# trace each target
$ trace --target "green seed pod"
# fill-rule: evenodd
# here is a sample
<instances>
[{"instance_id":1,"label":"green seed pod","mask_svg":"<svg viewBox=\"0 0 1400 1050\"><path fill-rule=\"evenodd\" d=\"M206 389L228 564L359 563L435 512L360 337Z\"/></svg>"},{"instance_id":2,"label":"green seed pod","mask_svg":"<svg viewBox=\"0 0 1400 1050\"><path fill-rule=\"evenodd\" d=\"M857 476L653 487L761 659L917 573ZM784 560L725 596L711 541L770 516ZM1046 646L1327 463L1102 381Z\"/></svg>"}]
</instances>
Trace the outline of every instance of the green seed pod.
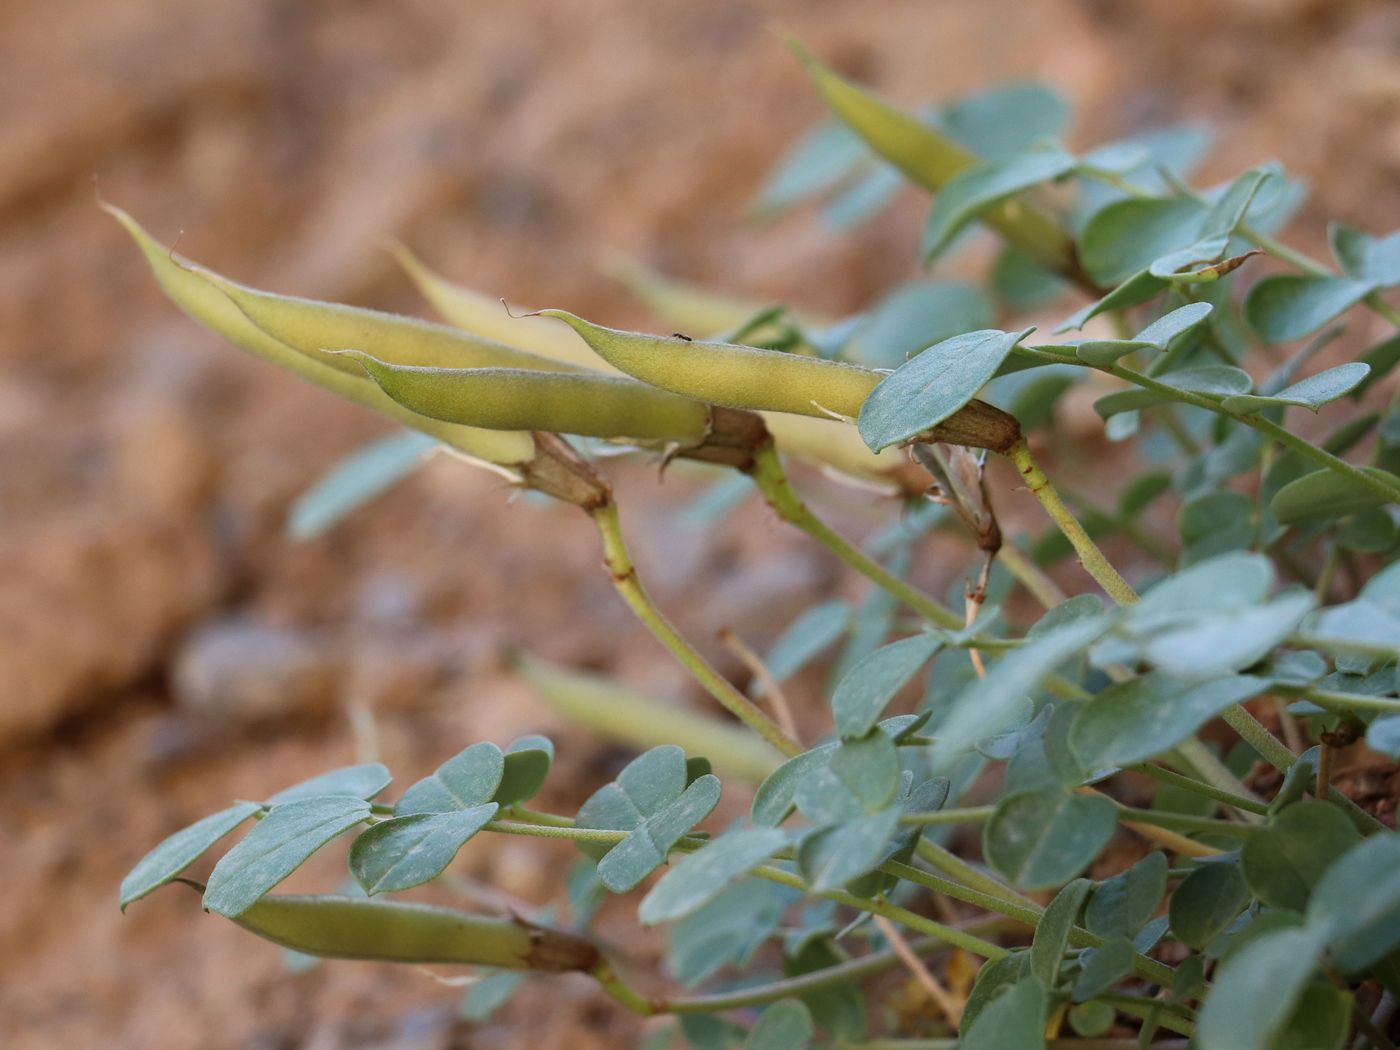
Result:
<instances>
[{"instance_id":1,"label":"green seed pod","mask_svg":"<svg viewBox=\"0 0 1400 1050\"><path fill-rule=\"evenodd\" d=\"M481 338L497 340L541 356L587 369L614 371L603 364L585 343L572 333L538 317L512 315L504 309L500 300L449 281L427 267L403 246L395 248L395 257L422 294L448 323Z\"/></svg>"},{"instance_id":2,"label":"green seed pod","mask_svg":"<svg viewBox=\"0 0 1400 1050\"><path fill-rule=\"evenodd\" d=\"M437 311L450 323L483 338L496 339L555 360L617 373L572 331L552 324L550 319L532 316L512 317L503 310L499 301L472 289L450 282L425 265L401 246L394 252L402 267ZM897 449L874 455L853 428L836 421L778 413L764 413L764 420L782 452L833 469L846 476L901 487L917 493L928 483L922 475L911 471ZM707 326L692 325L703 332Z\"/></svg>"},{"instance_id":3,"label":"green seed pod","mask_svg":"<svg viewBox=\"0 0 1400 1050\"><path fill-rule=\"evenodd\" d=\"M977 155L913 117L834 73L799 45L791 45L832 112L877 153L915 183L934 193L954 176L982 162ZM1049 216L1024 199L1010 199L988 210L980 219L1049 269L1076 279L1083 278L1072 240Z\"/></svg>"},{"instance_id":4,"label":"green seed pod","mask_svg":"<svg viewBox=\"0 0 1400 1050\"><path fill-rule=\"evenodd\" d=\"M443 368L508 368L553 371L585 370L580 366L566 364L454 328L385 312L270 293L239 284L206 269L201 274L213 283L262 331L301 352L317 356L322 350L357 349L388 363ZM360 370L354 362L333 358L321 358L333 367L359 376Z\"/></svg>"},{"instance_id":5,"label":"green seed pod","mask_svg":"<svg viewBox=\"0 0 1400 1050\"><path fill-rule=\"evenodd\" d=\"M733 408L827 418L833 414L856 418L866 398L886 377L881 373L856 366L774 351L715 342L666 338L598 326L565 311L550 309L539 313L568 323L604 360L642 381L695 399ZM973 400L919 438L1005 451L1021 436L1014 418L988 404Z\"/></svg>"},{"instance_id":6,"label":"green seed pod","mask_svg":"<svg viewBox=\"0 0 1400 1050\"><path fill-rule=\"evenodd\" d=\"M119 221L138 244L163 291L192 318L243 349L288 370L351 401L380 412L421 431L474 458L505 465L527 462L534 456L534 440L526 433L484 430L446 423L409 412L382 392L367 376L330 365L325 354L316 359L272 337L252 323L198 266L181 260L153 238L123 210L104 204L104 208Z\"/></svg>"},{"instance_id":7,"label":"green seed pod","mask_svg":"<svg viewBox=\"0 0 1400 1050\"><path fill-rule=\"evenodd\" d=\"M343 351L334 356L357 362L389 396L409 410L435 419L494 429L546 431L604 438L699 443L706 435L710 413L707 405L623 377L589 373L557 373L505 368L444 369L392 364L357 351Z\"/></svg>"},{"instance_id":8,"label":"green seed pod","mask_svg":"<svg viewBox=\"0 0 1400 1050\"><path fill-rule=\"evenodd\" d=\"M286 948L318 957L424 964L476 965L553 973L592 970L602 961L596 946L572 934L540 927L519 918L492 918L423 904L339 896L280 895L264 897L233 920L254 934Z\"/></svg>"},{"instance_id":9,"label":"green seed pod","mask_svg":"<svg viewBox=\"0 0 1400 1050\"><path fill-rule=\"evenodd\" d=\"M563 310L547 309L538 313L564 321L604 360L625 373L650 384L703 401L734 408L786 412L823 418L835 414L852 418L858 415L861 404L884 376L870 369L777 351L716 342L656 336L602 327Z\"/></svg>"}]
</instances>

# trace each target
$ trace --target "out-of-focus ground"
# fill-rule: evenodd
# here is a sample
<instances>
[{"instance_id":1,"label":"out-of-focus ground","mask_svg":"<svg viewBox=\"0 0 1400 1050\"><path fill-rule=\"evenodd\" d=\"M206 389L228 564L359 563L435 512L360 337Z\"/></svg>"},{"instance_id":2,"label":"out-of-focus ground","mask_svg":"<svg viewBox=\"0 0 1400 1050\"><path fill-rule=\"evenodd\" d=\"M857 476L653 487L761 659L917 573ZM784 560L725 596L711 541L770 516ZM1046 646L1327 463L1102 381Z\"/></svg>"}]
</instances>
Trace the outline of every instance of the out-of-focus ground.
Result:
<instances>
[{"instance_id":1,"label":"out-of-focus ground","mask_svg":"<svg viewBox=\"0 0 1400 1050\"><path fill-rule=\"evenodd\" d=\"M1206 173L1217 178L1274 155L1316 188L1293 239L1316 249L1327 217L1383 232L1400 221L1400 7L1386 0L1189 0L1131 5L1081 0L839 3L816 0L456 4L298 0L69 0L0 7L0 888L0 1043L10 1050L68 1047L578 1047L627 1045L641 1028L579 978L537 981L485 1026L455 1019L460 992L412 970L339 962L290 976L277 950L198 910L194 896L176 886L118 915L116 883L149 844L234 797L262 797L296 779L358 758L347 707L374 711L381 757L407 782L470 741L547 730L563 744L544 806L573 806L617 768L625 752L561 724L511 676L506 656L518 647L695 703L701 699L620 606L599 569L594 537L574 509L511 501L492 476L440 462L324 538L297 544L281 533L287 503L332 461L386 425L218 344L162 299L130 243L95 205L92 183L190 256L263 288L417 310L409 285L379 246L398 236L449 276L522 302L563 305L616 324L648 321L599 268L617 250L689 279L836 314L911 275L922 202L912 192L855 235L835 235L807 214L758 230L744 214L765 169L820 108L774 27L910 104L1011 78L1045 77L1077 103L1079 143L1187 116L1213 122L1221 140ZM760 647L808 600L853 586L829 560L748 506L718 535L687 528L674 513L696 479L637 465L617 470L642 571L678 622L739 677L712 639L726 625ZM549 900L568 854L510 840L468 845L453 870L530 902ZM618 906L601 925L646 967L655 948ZM926 549L919 575L939 586L964 570ZM845 519L858 531L889 509L846 495ZM336 885L331 856L313 863L297 885Z\"/></svg>"}]
</instances>

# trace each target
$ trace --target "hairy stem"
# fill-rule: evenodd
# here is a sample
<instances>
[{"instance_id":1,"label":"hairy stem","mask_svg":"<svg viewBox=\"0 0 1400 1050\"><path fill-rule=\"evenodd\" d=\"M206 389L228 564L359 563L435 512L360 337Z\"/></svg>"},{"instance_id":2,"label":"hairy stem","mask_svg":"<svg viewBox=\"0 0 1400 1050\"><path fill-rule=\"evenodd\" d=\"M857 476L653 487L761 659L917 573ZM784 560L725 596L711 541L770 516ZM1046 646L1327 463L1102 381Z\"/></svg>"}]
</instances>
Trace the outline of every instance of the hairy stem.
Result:
<instances>
[{"instance_id":1,"label":"hairy stem","mask_svg":"<svg viewBox=\"0 0 1400 1050\"><path fill-rule=\"evenodd\" d=\"M602 539L606 566L617 590L636 615L651 632L713 697L743 723L785 755L790 757L804 752L802 746L787 736L775 722L709 664L671 624L658 609L640 582L622 536L615 503L610 500L590 512Z\"/></svg>"},{"instance_id":2,"label":"hairy stem","mask_svg":"<svg viewBox=\"0 0 1400 1050\"><path fill-rule=\"evenodd\" d=\"M1030 489L1074 548L1084 568L1118 605L1135 604L1139 597L1107 559L1063 501L1033 457L1026 441L1022 439L1010 449L1008 454Z\"/></svg>"},{"instance_id":3,"label":"hairy stem","mask_svg":"<svg viewBox=\"0 0 1400 1050\"><path fill-rule=\"evenodd\" d=\"M833 553L836 557L932 623L951 630L960 630L964 625L964 618L913 587L885 568L815 516L793 488L784 471L774 445L770 442L761 447L756 454L751 477L778 517L802 530Z\"/></svg>"}]
</instances>

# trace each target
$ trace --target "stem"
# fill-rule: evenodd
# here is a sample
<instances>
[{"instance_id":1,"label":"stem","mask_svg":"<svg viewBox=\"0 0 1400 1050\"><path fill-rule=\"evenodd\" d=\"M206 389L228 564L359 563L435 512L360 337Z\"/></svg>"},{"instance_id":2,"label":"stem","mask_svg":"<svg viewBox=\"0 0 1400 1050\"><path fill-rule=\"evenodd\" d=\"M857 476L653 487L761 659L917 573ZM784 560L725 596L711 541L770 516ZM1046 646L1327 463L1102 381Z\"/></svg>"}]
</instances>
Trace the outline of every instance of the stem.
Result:
<instances>
[{"instance_id":1,"label":"stem","mask_svg":"<svg viewBox=\"0 0 1400 1050\"><path fill-rule=\"evenodd\" d=\"M896 861L888 861L879 870L938 893L999 913L1033 928L1037 927L1044 910L1029 902L1022 904L989 899L987 895L973 895L964 888L914 866ZM1168 988L1173 985L1175 974L1171 968L1144 955L1137 955L1134 964L1135 970L1145 978ZM1078 947L1101 947L1106 941L1079 926L1071 928L1070 942Z\"/></svg>"},{"instance_id":2,"label":"stem","mask_svg":"<svg viewBox=\"0 0 1400 1050\"><path fill-rule=\"evenodd\" d=\"M1075 549L1083 566L1118 605L1136 604L1138 596L1107 559L1063 502L1047 477L1032 456L1024 437L1012 447L1008 454L1032 491Z\"/></svg>"},{"instance_id":3,"label":"stem","mask_svg":"<svg viewBox=\"0 0 1400 1050\"><path fill-rule=\"evenodd\" d=\"M1065 601L1067 597L1055 582L1029 558L1011 543L1007 543L998 552L998 560L1023 587L1047 610Z\"/></svg>"},{"instance_id":4,"label":"stem","mask_svg":"<svg viewBox=\"0 0 1400 1050\"><path fill-rule=\"evenodd\" d=\"M589 511L602 538L606 566L619 593L637 616L652 633L712 696L733 715L785 755L791 757L803 752L801 745L791 739L759 708L713 668L667 620L641 585L622 536L615 502L609 501Z\"/></svg>"},{"instance_id":5,"label":"stem","mask_svg":"<svg viewBox=\"0 0 1400 1050\"><path fill-rule=\"evenodd\" d=\"M1009 950L961 929L938 922L881 899L862 898L843 890L830 890L815 894L807 883L796 874L767 865L760 865L752 870L751 874L779 884L794 888L807 895L821 896L846 906L883 917L913 930L940 938L948 944L989 960L996 960L1010 954Z\"/></svg>"},{"instance_id":6,"label":"stem","mask_svg":"<svg viewBox=\"0 0 1400 1050\"><path fill-rule=\"evenodd\" d=\"M1261 815L1267 815L1268 807L1262 802L1224 790L1164 768L1144 763L1127 767L1131 771L1147 776L1158 781L1214 800L1246 813Z\"/></svg>"},{"instance_id":7,"label":"stem","mask_svg":"<svg viewBox=\"0 0 1400 1050\"><path fill-rule=\"evenodd\" d=\"M961 630L964 625L963 617L919 591L878 563L814 515L793 488L783 469L774 444L768 441L757 451L751 476L767 502L779 518L795 526L823 545L839 559L932 623L949 630Z\"/></svg>"},{"instance_id":8,"label":"stem","mask_svg":"<svg viewBox=\"0 0 1400 1050\"><path fill-rule=\"evenodd\" d=\"M652 1012L678 1015L715 1012L770 1003L780 999L809 994L856 982L896 967L900 961L898 953L892 949L882 951L799 976L729 992L658 1000L650 1004ZM922 957L946 948L948 943L938 937L929 936L907 942L910 950ZM966 929L980 929L996 925L1001 920L982 918L966 925Z\"/></svg>"}]
</instances>

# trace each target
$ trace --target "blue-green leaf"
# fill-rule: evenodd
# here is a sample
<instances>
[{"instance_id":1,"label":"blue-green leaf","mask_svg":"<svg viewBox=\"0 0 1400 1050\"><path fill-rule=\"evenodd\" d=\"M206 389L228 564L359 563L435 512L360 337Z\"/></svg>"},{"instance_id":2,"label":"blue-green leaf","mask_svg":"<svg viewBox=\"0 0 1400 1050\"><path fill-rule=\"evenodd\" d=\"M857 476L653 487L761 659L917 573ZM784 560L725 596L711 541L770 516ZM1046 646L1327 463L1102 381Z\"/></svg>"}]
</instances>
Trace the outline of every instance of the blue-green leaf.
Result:
<instances>
[{"instance_id":1,"label":"blue-green leaf","mask_svg":"<svg viewBox=\"0 0 1400 1050\"><path fill-rule=\"evenodd\" d=\"M840 681L833 695L831 703L838 731L846 738L865 737L894 696L943 645L942 637L931 634L919 634L884 646L857 663Z\"/></svg>"},{"instance_id":2,"label":"blue-green leaf","mask_svg":"<svg viewBox=\"0 0 1400 1050\"><path fill-rule=\"evenodd\" d=\"M1075 1002L1085 1002L1108 991L1115 983L1131 972L1136 953L1133 943L1126 938L1118 938L1088 952L1084 957L1081 971L1071 993Z\"/></svg>"},{"instance_id":3,"label":"blue-green leaf","mask_svg":"<svg viewBox=\"0 0 1400 1050\"><path fill-rule=\"evenodd\" d=\"M323 845L370 816L370 804L360 799L342 795L306 798L277 805L238 843L216 865L206 886L203 902L206 909L230 918L238 916L289 875Z\"/></svg>"},{"instance_id":4,"label":"blue-green leaf","mask_svg":"<svg viewBox=\"0 0 1400 1050\"><path fill-rule=\"evenodd\" d=\"M1366 732L1366 742L1369 747L1379 753L1395 759L1400 759L1400 715L1388 715L1377 719L1371 723Z\"/></svg>"},{"instance_id":5,"label":"blue-green leaf","mask_svg":"<svg viewBox=\"0 0 1400 1050\"><path fill-rule=\"evenodd\" d=\"M1113 287L1148 269L1157 258L1195 243L1206 208L1190 197L1165 198L1130 198L1110 203L1091 216L1079 238L1080 259L1086 271L1101 287Z\"/></svg>"},{"instance_id":6,"label":"blue-green leaf","mask_svg":"<svg viewBox=\"0 0 1400 1050\"><path fill-rule=\"evenodd\" d=\"M1074 170L1078 162L1074 156L1056 147L1029 151L999 163L984 163L965 170L952 178L937 193L924 231L923 253L926 260L938 257L957 233L991 207L1041 183L1061 178Z\"/></svg>"},{"instance_id":7,"label":"blue-green leaf","mask_svg":"<svg viewBox=\"0 0 1400 1050\"><path fill-rule=\"evenodd\" d=\"M1066 884L1046 908L1034 933L1030 957L1031 971L1047 990L1053 990L1057 982L1061 962L1071 931L1078 921L1080 913L1092 887L1092 883L1086 879L1076 879Z\"/></svg>"},{"instance_id":8,"label":"blue-green leaf","mask_svg":"<svg viewBox=\"0 0 1400 1050\"><path fill-rule=\"evenodd\" d=\"M947 716L939 725L935 756L938 761L949 762L978 740L1004 731L1009 728L1026 696L1053 670L1089 645L1108 629L1108 620L1103 616L1092 616L1073 621L1048 631L1021 647L1008 653L989 667L986 677L976 681L959 695Z\"/></svg>"},{"instance_id":9,"label":"blue-green leaf","mask_svg":"<svg viewBox=\"0 0 1400 1050\"><path fill-rule=\"evenodd\" d=\"M1388 500L1369 486L1349 476L1332 470L1324 469L1309 473L1282 486L1270 500L1270 510L1280 524L1288 525L1308 520L1327 520L1346 516L1388 504ZM1376 467L1360 467L1362 471L1389 484L1400 486L1400 477Z\"/></svg>"},{"instance_id":10,"label":"blue-green leaf","mask_svg":"<svg viewBox=\"0 0 1400 1050\"><path fill-rule=\"evenodd\" d=\"M844 740L831 754L828 766L831 773L860 803L867 813L872 813L887 806L894 798L899 784L900 768L897 750L891 737L879 729L872 729L864 737Z\"/></svg>"},{"instance_id":11,"label":"blue-green leaf","mask_svg":"<svg viewBox=\"0 0 1400 1050\"><path fill-rule=\"evenodd\" d=\"M1326 870L1314 888L1307 912L1308 926L1324 934L1335 961L1348 973L1354 973L1372 964L1400 944L1400 880L1395 877L1400 868L1400 834L1387 831L1376 834L1351 848Z\"/></svg>"},{"instance_id":12,"label":"blue-green leaf","mask_svg":"<svg viewBox=\"0 0 1400 1050\"><path fill-rule=\"evenodd\" d=\"M273 806L300 799L332 795L340 795L367 800L372 799L391 782L392 777L387 768L378 762L362 765L337 769L301 782L279 792L266 800L266 805Z\"/></svg>"},{"instance_id":13,"label":"blue-green leaf","mask_svg":"<svg viewBox=\"0 0 1400 1050\"><path fill-rule=\"evenodd\" d=\"M1222 962L1215 976L1212 989L1199 1015L1196 1036L1202 1050L1275 1050L1276 1038L1282 1033L1307 982L1315 970L1324 941L1317 931L1304 927L1287 927L1262 933Z\"/></svg>"},{"instance_id":14,"label":"blue-green leaf","mask_svg":"<svg viewBox=\"0 0 1400 1050\"><path fill-rule=\"evenodd\" d=\"M797 858L799 869L817 893L839 888L874 869L883 861L890 841L898 829L898 821L902 811L900 807L891 807L880 812L845 823L818 829L808 833L799 844Z\"/></svg>"},{"instance_id":15,"label":"blue-green leaf","mask_svg":"<svg viewBox=\"0 0 1400 1050\"><path fill-rule=\"evenodd\" d=\"M1005 796L998 802L994 815L984 828L984 851L990 865L1006 878L1024 889L1039 889L1061 884L1078 875L1097 855L1115 831L1116 813L1113 803L1107 798L1056 789L1027 791Z\"/></svg>"},{"instance_id":16,"label":"blue-green leaf","mask_svg":"<svg viewBox=\"0 0 1400 1050\"><path fill-rule=\"evenodd\" d=\"M938 116L937 126L950 137L987 161L996 162L1010 159L1038 140L1058 135L1064 130L1069 114L1068 103L1052 88L1037 81L996 86L956 100L946 105Z\"/></svg>"},{"instance_id":17,"label":"blue-green leaf","mask_svg":"<svg viewBox=\"0 0 1400 1050\"><path fill-rule=\"evenodd\" d=\"M788 208L837 186L870 156L859 138L842 123L826 119L814 127L797 141L769 175L758 195L754 208L760 214L771 213Z\"/></svg>"},{"instance_id":18,"label":"blue-green leaf","mask_svg":"<svg viewBox=\"0 0 1400 1050\"><path fill-rule=\"evenodd\" d=\"M785 999L774 1003L765 1009L751 1031L745 1043L746 1050L802 1050L809 1045L814 1033L813 1021L807 1006L797 999Z\"/></svg>"},{"instance_id":19,"label":"blue-green leaf","mask_svg":"<svg viewBox=\"0 0 1400 1050\"><path fill-rule=\"evenodd\" d=\"M1164 351L1173 340L1197 326L1212 312L1213 306L1204 302L1188 304L1166 314L1150 324L1130 340L1091 340L1082 342L1075 346L1076 357L1092 365L1107 365L1136 350L1149 347Z\"/></svg>"},{"instance_id":20,"label":"blue-green leaf","mask_svg":"<svg viewBox=\"0 0 1400 1050\"><path fill-rule=\"evenodd\" d=\"M895 371L873 390L861 407L858 430L868 446L875 451L912 439L948 418L967 403L990 380L1014 346L1034 329L1013 333L987 329L959 335L932 346Z\"/></svg>"},{"instance_id":21,"label":"blue-green leaf","mask_svg":"<svg viewBox=\"0 0 1400 1050\"><path fill-rule=\"evenodd\" d=\"M1400 231L1393 232L1383 237L1375 238L1342 223L1333 223L1329 228L1329 239L1334 256L1344 273L1349 277L1381 287L1390 287L1400 284Z\"/></svg>"},{"instance_id":22,"label":"blue-green leaf","mask_svg":"<svg viewBox=\"0 0 1400 1050\"><path fill-rule=\"evenodd\" d=\"M395 815L400 816L422 813L441 813L470 809L492 800L501 782L504 770L504 756L498 747L491 743L478 743L467 748L437 768L435 773L411 786L395 806Z\"/></svg>"},{"instance_id":23,"label":"blue-green leaf","mask_svg":"<svg viewBox=\"0 0 1400 1050\"><path fill-rule=\"evenodd\" d=\"M503 806L525 801L533 797L543 785L553 760L554 748L552 741L541 735L532 735L516 739L504 753L501 779L492 799Z\"/></svg>"},{"instance_id":24,"label":"blue-green leaf","mask_svg":"<svg viewBox=\"0 0 1400 1050\"><path fill-rule=\"evenodd\" d=\"M799 786L810 773L827 767L837 744L829 743L818 747L789 759L776 769L760 784L751 807L751 818L757 826L774 826L782 822L792 811Z\"/></svg>"},{"instance_id":25,"label":"blue-green leaf","mask_svg":"<svg viewBox=\"0 0 1400 1050\"><path fill-rule=\"evenodd\" d=\"M172 834L147 853L131 870L121 882L119 900L121 910L175 879L215 843L260 809L260 804L253 802L239 802L223 810L208 816Z\"/></svg>"},{"instance_id":26,"label":"blue-green leaf","mask_svg":"<svg viewBox=\"0 0 1400 1050\"><path fill-rule=\"evenodd\" d=\"M649 925L676 920L697 909L717 895L734 879L754 868L786 846L788 837L782 830L774 828L753 828L732 831L717 839L682 860L662 877L643 900L638 910L640 920Z\"/></svg>"},{"instance_id":27,"label":"blue-green leaf","mask_svg":"<svg viewBox=\"0 0 1400 1050\"><path fill-rule=\"evenodd\" d=\"M682 986L693 987L727 965L745 966L762 944L779 929L785 911L797 894L795 890L762 880L750 880L732 885L711 901L670 927L666 937L667 966Z\"/></svg>"},{"instance_id":28,"label":"blue-green leaf","mask_svg":"<svg viewBox=\"0 0 1400 1050\"><path fill-rule=\"evenodd\" d=\"M1260 829L1245 841L1241 854L1242 872L1252 891L1263 903L1272 907L1300 911L1306 906L1313 890L1334 858L1342 854L1360 839L1359 833L1342 810L1328 802L1308 800L1297 803L1282 810L1267 828Z\"/></svg>"},{"instance_id":29,"label":"blue-green leaf","mask_svg":"<svg viewBox=\"0 0 1400 1050\"><path fill-rule=\"evenodd\" d=\"M650 816L630 832L627 838L609 850L598 865L598 878L610 891L620 893L632 889L654 870L664 864L671 849L693 827L710 814L718 803L721 791L720 781L712 775L704 775L695 780L678 798Z\"/></svg>"},{"instance_id":30,"label":"blue-green leaf","mask_svg":"<svg viewBox=\"0 0 1400 1050\"><path fill-rule=\"evenodd\" d=\"M1308 592L1296 591L1263 606L1202 615L1196 622L1156 633L1143 646L1143 656L1159 669L1184 676L1211 676L1241 670L1260 661L1289 636L1313 607L1314 599Z\"/></svg>"},{"instance_id":31,"label":"blue-green leaf","mask_svg":"<svg viewBox=\"0 0 1400 1050\"><path fill-rule=\"evenodd\" d=\"M928 347L958 334L984 328L993 323L992 308L981 290L962 282L939 281L921 281L902 286L883 298L854 330L843 352L846 358L869 367L896 368Z\"/></svg>"},{"instance_id":32,"label":"blue-green leaf","mask_svg":"<svg viewBox=\"0 0 1400 1050\"><path fill-rule=\"evenodd\" d=\"M1345 395L1361 384L1370 372L1370 366L1360 362L1351 362L1323 371L1269 395L1239 395L1226 398L1221 405L1229 412L1251 412L1274 405L1301 406L1316 412L1324 405Z\"/></svg>"},{"instance_id":33,"label":"blue-green leaf","mask_svg":"<svg viewBox=\"0 0 1400 1050\"><path fill-rule=\"evenodd\" d=\"M1189 947L1202 949L1224 933L1248 904L1252 897L1237 862L1219 861L1205 864L1186 876L1173 893L1169 905L1170 924L1173 935Z\"/></svg>"},{"instance_id":34,"label":"blue-green leaf","mask_svg":"<svg viewBox=\"0 0 1400 1050\"><path fill-rule=\"evenodd\" d=\"M349 866L354 878L368 894L409 889L436 878L449 864L462 846L493 818L498 808L495 803L487 803L462 810L438 813L418 813L386 820L372 827L357 838L350 851Z\"/></svg>"},{"instance_id":35,"label":"blue-green leaf","mask_svg":"<svg viewBox=\"0 0 1400 1050\"><path fill-rule=\"evenodd\" d=\"M1026 977L999 991L976 1016L962 1034L958 1044L960 1050L1044 1050L1048 994L1035 977Z\"/></svg>"},{"instance_id":36,"label":"blue-green leaf","mask_svg":"<svg viewBox=\"0 0 1400 1050\"><path fill-rule=\"evenodd\" d=\"M1153 850L1130 868L1096 885L1085 909L1085 925L1092 933L1105 938L1133 938L1156 912L1167 885L1168 866L1165 854Z\"/></svg>"},{"instance_id":37,"label":"blue-green leaf","mask_svg":"<svg viewBox=\"0 0 1400 1050\"><path fill-rule=\"evenodd\" d=\"M1255 285L1245 300L1244 311L1247 323L1269 343L1292 341L1312 333L1353 306L1374 289L1373 284L1343 277L1294 274L1280 274L1266 278Z\"/></svg>"},{"instance_id":38,"label":"blue-green leaf","mask_svg":"<svg viewBox=\"0 0 1400 1050\"><path fill-rule=\"evenodd\" d=\"M356 450L341 460L296 499L288 513L287 530L296 539L309 539L320 535L418 469L425 462L427 452L438 444L433 437L414 431L404 431L374 441Z\"/></svg>"},{"instance_id":39,"label":"blue-green leaf","mask_svg":"<svg viewBox=\"0 0 1400 1050\"><path fill-rule=\"evenodd\" d=\"M1098 769L1143 761L1176 746L1225 709L1267 690L1269 683L1264 679L1232 674L1205 680L1182 678L1158 671L1111 685L1081 707L1069 731L1069 746L1086 769Z\"/></svg>"},{"instance_id":40,"label":"blue-green leaf","mask_svg":"<svg viewBox=\"0 0 1400 1050\"><path fill-rule=\"evenodd\" d=\"M844 633L851 621L851 608L844 601L831 601L809 608L790 624L765 655L765 663L773 680L781 682L803 668Z\"/></svg>"}]
</instances>

